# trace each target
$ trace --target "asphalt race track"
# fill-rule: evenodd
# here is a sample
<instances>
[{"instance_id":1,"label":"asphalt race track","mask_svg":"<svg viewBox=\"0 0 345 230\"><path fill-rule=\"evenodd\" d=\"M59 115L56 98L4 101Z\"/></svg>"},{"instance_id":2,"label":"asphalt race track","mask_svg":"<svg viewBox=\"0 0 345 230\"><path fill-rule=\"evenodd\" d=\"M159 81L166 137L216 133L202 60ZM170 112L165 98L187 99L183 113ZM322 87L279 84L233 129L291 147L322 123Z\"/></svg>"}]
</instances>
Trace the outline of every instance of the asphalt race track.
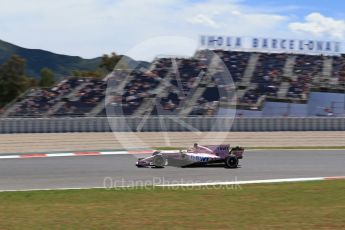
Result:
<instances>
[{"instance_id":1,"label":"asphalt race track","mask_svg":"<svg viewBox=\"0 0 345 230\"><path fill-rule=\"evenodd\" d=\"M167 167L163 169L143 168L139 168L135 167L136 156L128 155L100 156L68 157L48 158L26 159L4 159L0 160L0 190L20 190L43 189L74 188L81 188L104 187L105 177L107 186L120 186L144 183L148 184L153 182L157 184L182 183L216 182L221 181L236 181L271 179L322 177L345 176L345 150L328 150L316 151L312 150L290 151L270 151L266 150L264 151L250 151L245 153L245 157L240 163L240 168L236 169L227 169L222 166L216 166L193 168L183 168Z\"/></svg>"}]
</instances>

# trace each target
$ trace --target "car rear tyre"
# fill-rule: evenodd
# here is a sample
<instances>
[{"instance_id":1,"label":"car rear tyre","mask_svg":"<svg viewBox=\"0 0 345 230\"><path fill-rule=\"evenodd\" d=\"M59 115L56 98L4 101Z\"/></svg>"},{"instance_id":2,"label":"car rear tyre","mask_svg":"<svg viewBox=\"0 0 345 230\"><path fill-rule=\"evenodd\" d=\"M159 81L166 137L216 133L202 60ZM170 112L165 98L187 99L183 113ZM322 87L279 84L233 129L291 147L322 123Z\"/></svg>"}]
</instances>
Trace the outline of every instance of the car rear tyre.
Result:
<instances>
[{"instance_id":1,"label":"car rear tyre","mask_svg":"<svg viewBox=\"0 0 345 230\"><path fill-rule=\"evenodd\" d=\"M238 166L239 161L237 157L235 156L229 156L225 159L225 163L226 167L231 168L237 168Z\"/></svg>"},{"instance_id":2,"label":"car rear tyre","mask_svg":"<svg viewBox=\"0 0 345 230\"><path fill-rule=\"evenodd\" d=\"M160 155L155 155L153 159L153 166L157 168L163 168L165 165L165 159Z\"/></svg>"}]
</instances>

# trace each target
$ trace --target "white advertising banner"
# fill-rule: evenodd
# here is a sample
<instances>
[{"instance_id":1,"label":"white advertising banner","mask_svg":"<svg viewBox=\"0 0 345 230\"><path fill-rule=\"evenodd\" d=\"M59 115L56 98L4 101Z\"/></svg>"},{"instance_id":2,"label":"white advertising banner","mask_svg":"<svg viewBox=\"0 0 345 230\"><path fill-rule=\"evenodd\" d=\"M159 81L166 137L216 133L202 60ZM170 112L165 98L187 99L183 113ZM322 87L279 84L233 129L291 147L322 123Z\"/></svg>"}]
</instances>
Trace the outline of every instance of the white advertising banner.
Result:
<instances>
[{"instance_id":1,"label":"white advertising banner","mask_svg":"<svg viewBox=\"0 0 345 230\"><path fill-rule=\"evenodd\" d=\"M299 39L277 38L248 37L222 36L202 35L200 38L200 43L199 45L200 49L218 49L238 51L266 52L272 52L308 54L319 55L340 55L344 53L344 43L337 41L304 40Z\"/></svg>"}]
</instances>

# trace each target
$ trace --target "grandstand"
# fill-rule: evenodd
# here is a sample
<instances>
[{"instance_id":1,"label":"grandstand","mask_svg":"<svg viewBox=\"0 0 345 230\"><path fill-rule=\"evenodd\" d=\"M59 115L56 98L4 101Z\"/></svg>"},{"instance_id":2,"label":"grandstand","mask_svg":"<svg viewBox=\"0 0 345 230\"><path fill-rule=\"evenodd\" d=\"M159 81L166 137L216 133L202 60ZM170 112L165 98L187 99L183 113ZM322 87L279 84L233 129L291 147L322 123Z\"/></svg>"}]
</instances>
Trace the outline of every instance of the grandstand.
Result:
<instances>
[{"instance_id":1,"label":"grandstand","mask_svg":"<svg viewBox=\"0 0 345 230\"><path fill-rule=\"evenodd\" d=\"M199 50L191 58L158 58L152 62L149 68L132 71L124 70L116 70L102 80L72 77L62 81L50 89L31 89L21 96L2 113L2 117L52 117L75 116L107 116L106 110L121 111L121 114L130 116L155 115L204 116L215 116L225 114L227 110L233 110L237 105L237 115L243 116L345 116L345 57L283 53L267 53L214 50ZM108 81L118 81L113 88L107 89ZM230 71L233 82L226 80L226 71ZM233 96L227 99L224 95L229 95L236 89L237 98Z\"/></svg>"}]
</instances>

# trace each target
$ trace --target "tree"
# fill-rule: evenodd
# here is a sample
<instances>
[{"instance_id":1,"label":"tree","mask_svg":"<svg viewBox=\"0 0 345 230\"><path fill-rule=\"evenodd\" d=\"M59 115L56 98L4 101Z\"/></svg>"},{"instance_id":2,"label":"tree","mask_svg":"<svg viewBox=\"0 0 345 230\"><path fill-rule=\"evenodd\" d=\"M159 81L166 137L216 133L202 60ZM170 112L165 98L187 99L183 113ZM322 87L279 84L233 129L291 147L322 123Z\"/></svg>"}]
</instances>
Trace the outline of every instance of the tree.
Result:
<instances>
[{"instance_id":1,"label":"tree","mask_svg":"<svg viewBox=\"0 0 345 230\"><path fill-rule=\"evenodd\" d=\"M25 91L28 87L30 83L28 78L24 75L25 69L26 61L20 57L14 54L7 62L0 66L0 107L11 101Z\"/></svg>"},{"instance_id":2,"label":"tree","mask_svg":"<svg viewBox=\"0 0 345 230\"><path fill-rule=\"evenodd\" d=\"M111 55L103 55L102 60L100 64L100 67L105 69L108 72L112 72L114 69L116 65L120 60L122 57L121 55L117 55L117 54L113 52Z\"/></svg>"},{"instance_id":3,"label":"tree","mask_svg":"<svg viewBox=\"0 0 345 230\"><path fill-rule=\"evenodd\" d=\"M72 72L72 75L79 78L89 78L102 79L105 75L106 74L103 69L98 69L94 71L82 71L76 70Z\"/></svg>"},{"instance_id":4,"label":"tree","mask_svg":"<svg viewBox=\"0 0 345 230\"><path fill-rule=\"evenodd\" d=\"M54 74L51 70L47 68L42 68L40 72L40 77L41 77L39 82L39 86L42 87L50 87L54 85L55 83L55 78Z\"/></svg>"}]
</instances>

